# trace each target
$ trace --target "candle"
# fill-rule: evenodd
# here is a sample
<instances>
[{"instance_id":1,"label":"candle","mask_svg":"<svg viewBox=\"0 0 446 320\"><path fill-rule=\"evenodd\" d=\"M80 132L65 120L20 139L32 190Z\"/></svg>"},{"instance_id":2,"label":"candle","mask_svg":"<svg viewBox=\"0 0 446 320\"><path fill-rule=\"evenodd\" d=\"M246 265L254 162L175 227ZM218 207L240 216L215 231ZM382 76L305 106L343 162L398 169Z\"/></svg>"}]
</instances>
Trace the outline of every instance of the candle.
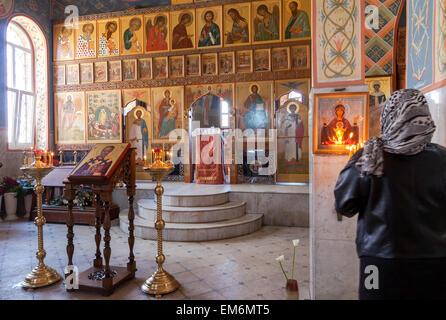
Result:
<instances>
[{"instance_id":1,"label":"candle","mask_svg":"<svg viewBox=\"0 0 446 320\"><path fill-rule=\"evenodd\" d=\"M165 156L165 146L163 142L163 145L162 158L163 160L161 161L165 162L166 161Z\"/></svg>"},{"instance_id":2,"label":"candle","mask_svg":"<svg viewBox=\"0 0 446 320\"><path fill-rule=\"evenodd\" d=\"M49 165L52 166L53 164L53 159L54 153L52 152L51 151L50 156Z\"/></svg>"},{"instance_id":3,"label":"candle","mask_svg":"<svg viewBox=\"0 0 446 320\"><path fill-rule=\"evenodd\" d=\"M23 152L24 156L24 166L27 166L27 158L26 151Z\"/></svg>"},{"instance_id":4,"label":"candle","mask_svg":"<svg viewBox=\"0 0 446 320\"><path fill-rule=\"evenodd\" d=\"M144 155L144 166L147 166L147 157L148 156Z\"/></svg>"},{"instance_id":5,"label":"candle","mask_svg":"<svg viewBox=\"0 0 446 320\"><path fill-rule=\"evenodd\" d=\"M45 150L43 158L43 163L45 163L46 165L47 161L47 150Z\"/></svg>"}]
</instances>

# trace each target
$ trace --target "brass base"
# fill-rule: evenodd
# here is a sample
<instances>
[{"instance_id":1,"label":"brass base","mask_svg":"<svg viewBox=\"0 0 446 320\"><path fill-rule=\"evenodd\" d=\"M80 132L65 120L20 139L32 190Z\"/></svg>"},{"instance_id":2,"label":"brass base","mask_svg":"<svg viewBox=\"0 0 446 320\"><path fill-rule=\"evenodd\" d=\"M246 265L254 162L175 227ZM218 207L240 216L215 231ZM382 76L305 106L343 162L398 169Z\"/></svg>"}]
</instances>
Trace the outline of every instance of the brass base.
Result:
<instances>
[{"instance_id":1,"label":"brass base","mask_svg":"<svg viewBox=\"0 0 446 320\"><path fill-rule=\"evenodd\" d=\"M157 298L169 293L176 291L180 286L177 280L171 275L165 271L161 267L148 279L144 283L141 288L144 293L151 295L155 295Z\"/></svg>"},{"instance_id":2,"label":"brass base","mask_svg":"<svg viewBox=\"0 0 446 320\"><path fill-rule=\"evenodd\" d=\"M32 289L41 287L48 286L57 282L63 278L59 275L56 271L49 267L45 265L39 265L32 270L20 284L24 289Z\"/></svg>"}]
</instances>

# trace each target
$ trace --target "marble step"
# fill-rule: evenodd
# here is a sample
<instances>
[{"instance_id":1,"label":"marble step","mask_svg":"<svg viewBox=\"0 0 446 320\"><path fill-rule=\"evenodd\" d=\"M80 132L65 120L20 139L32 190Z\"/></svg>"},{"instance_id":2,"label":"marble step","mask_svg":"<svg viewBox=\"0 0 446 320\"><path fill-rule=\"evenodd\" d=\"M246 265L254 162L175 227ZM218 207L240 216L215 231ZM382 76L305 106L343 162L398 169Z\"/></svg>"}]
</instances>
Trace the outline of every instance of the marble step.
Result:
<instances>
[{"instance_id":1,"label":"marble step","mask_svg":"<svg viewBox=\"0 0 446 320\"><path fill-rule=\"evenodd\" d=\"M198 193L188 192L184 190L180 192L165 192L162 199L163 204L168 206L183 207L204 207L220 205L229 202L229 192L202 193Z\"/></svg>"},{"instance_id":2,"label":"marble step","mask_svg":"<svg viewBox=\"0 0 446 320\"><path fill-rule=\"evenodd\" d=\"M163 221L171 223L200 223L215 222L239 218L245 214L246 203L242 202L228 202L223 204L205 207L180 207L165 205L163 203ZM142 200L138 201L138 217L154 222L156 219L156 203L152 198L147 200Z\"/></svg>"},{"instance_id":3,"label":"marble step","mask_svg":"<svg viewBox=\"0 0 446 320\"><path fill-rule=\"evenodd\" d=\"M197 241L206 241L226 239L249 234L258 231L262 226L263 214L248 214L241 217L234 219L219 222L190 224L166 223L163 233L163 239L167 241L192 242ZM136 217L134 221L134 229L135 236L144 239L153 240L157 240L157 231L154 226L154 222ZM123 232L128 233L128 209L121 211L120 218L120 227Z\"/></svg>"}]
</instances>

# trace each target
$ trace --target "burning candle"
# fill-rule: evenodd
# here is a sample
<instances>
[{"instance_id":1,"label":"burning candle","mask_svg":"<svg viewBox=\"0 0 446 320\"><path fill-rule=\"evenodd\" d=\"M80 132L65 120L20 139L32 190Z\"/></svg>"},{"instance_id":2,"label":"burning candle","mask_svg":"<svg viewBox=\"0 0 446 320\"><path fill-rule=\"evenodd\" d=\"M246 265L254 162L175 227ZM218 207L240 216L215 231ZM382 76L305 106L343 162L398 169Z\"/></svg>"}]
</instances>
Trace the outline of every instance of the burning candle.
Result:
<instances>
[{"instance_id":1,"label":"burning candle","mask_svg":"<svg viewBox=\"0 0 446 320\"><path fill-rule=\"evenodd\" d=\"M165 146L163 142L162 158L163 160L161 161L165 162L166 161L165 154Z\"/></svg>"},{"instance_id":2,"label":"burning candle","mask_svg":"<svg viewBox=\"0 0 446 320\"><path fill-rule=\"evenodd\" d=\"M52 152L51 151L50 156L49 165L52 166L53 164L53 159L54 153Z\"/></svg>"},{"instance_id":3,"label":"burning candle","mask_svg":"<svg viewBox=\"0 0 446 320\"><path fill-rule=\"evenodd\" d=\"M27 158L26 151L23 152L24 156L24 166L27 166Z\"/></svg>"},{"instance_id":4,"label":"burning candle","mask_svg":"<svg viewBox=\"0 0 446 320\"><path fill-rule=\"evenodd\" d=\"M47 150L45 150L44 153L43 159L43 163L46 164L47 162Z\"/></svg>"},{"instance_id":5,"label":"burning candle","mask_svg":"<svg viewBox=\"0 0 446 320\"><path fill-rule=\"evenodd\" d=\"M147 166L147 157L148 156L144 155L144 166Z\"/></svg>"}]
</instances>

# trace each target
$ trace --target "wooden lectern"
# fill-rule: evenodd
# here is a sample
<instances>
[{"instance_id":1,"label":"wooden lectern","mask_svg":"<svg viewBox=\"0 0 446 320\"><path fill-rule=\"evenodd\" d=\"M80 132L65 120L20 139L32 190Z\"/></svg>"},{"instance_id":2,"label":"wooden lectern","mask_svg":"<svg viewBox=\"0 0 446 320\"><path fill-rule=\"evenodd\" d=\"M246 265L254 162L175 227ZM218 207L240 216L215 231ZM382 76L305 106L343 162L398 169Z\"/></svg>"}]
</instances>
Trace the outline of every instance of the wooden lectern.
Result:
<instances>
[{"instance_id":1,"label":"wooden lectern","mask_svg":"<svg viewBox=\"0 0 446 320\"><path fill-rule=\"evenodd\" d=\"M68 265L73 266L74 243L73 245L74 232L73 230L74 222L73 209L76 190L85 184L91 186L96 200L95 215L96 222L95 226L96 230L95 236L96 250L93 266L79 274L79 290L94 291L106 296L111 295L118 286L125 281L134 278L137 269L133 251L134 245L134 220L135 216L133 206L136 189L135 179L136 175L135 156L135 149L126 143L118 143L114 144L97 144L79 164L68 178L64 180L65 188L65 198L68 202L67 225L68 231L67 236L68 242L67 247ZM129 220L129 235L128 239L129 249L129 255L126 267L120 267L110 266L111 249L110 244L111 239L110 232L111 225L110 210L112 199L112 194L117 183L122 181L126 184L129 206L128 216ZM101 237L101 226L104 230L104 241L103 258L100 251ZM67 291L74 291L68 288ZM65 277L70 276L66 273Z\"/></svg>"}]
</instances>

